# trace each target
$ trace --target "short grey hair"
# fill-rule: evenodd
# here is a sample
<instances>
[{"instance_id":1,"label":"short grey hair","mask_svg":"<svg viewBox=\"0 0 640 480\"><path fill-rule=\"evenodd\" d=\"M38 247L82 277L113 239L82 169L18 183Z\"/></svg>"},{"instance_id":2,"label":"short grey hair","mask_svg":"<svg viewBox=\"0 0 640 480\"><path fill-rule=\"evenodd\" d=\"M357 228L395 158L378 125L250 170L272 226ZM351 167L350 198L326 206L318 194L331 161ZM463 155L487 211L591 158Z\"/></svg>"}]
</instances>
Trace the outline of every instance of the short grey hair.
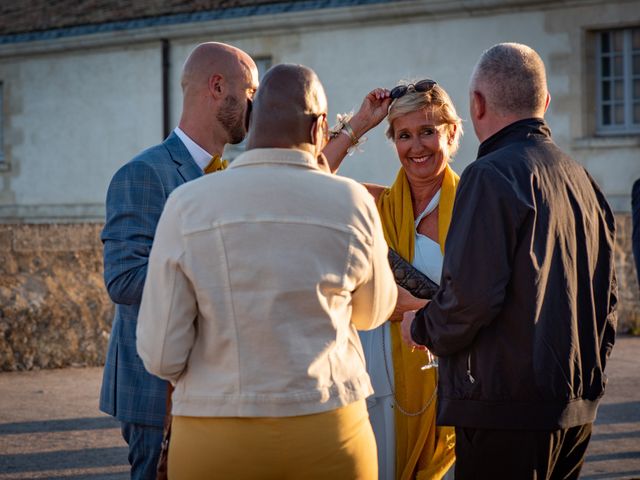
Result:
<instances>
[{"instance_id":1,"label":"short grey hair","mask_svg":"<svg viewBox=\"0 0 640 480\"><path fill-rule=\"evenodd\" d=\"M482 54L474 71L471 84L471 89L477 89L480 85L490 107L503 114L516 114L522 116L539 116L545 109L547 94L547 84L544 63L538 54L531 48L525 45L516 43L500 43L487 50Z\"/></svg>"}]
</instances>

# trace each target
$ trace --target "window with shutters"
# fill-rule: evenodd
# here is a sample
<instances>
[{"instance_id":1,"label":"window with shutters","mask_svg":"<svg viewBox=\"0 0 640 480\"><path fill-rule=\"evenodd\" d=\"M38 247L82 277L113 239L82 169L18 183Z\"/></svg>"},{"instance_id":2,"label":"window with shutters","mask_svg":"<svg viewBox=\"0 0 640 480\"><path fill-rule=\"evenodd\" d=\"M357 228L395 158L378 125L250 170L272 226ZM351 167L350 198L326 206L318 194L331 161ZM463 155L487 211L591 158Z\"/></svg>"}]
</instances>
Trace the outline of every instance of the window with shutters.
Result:
<instances>
[{"instance_id":1,"label":"window with shutters","mask_svg":"<svg viewBox=\"0 0 640 480\"><path fill-rule=\"evenodd\" d=\"M596 40L597 116L597 124L596 129L598 134L631 134L640 133L640 27L601 31L597 32Z\"/></svg>"}]
</instances>

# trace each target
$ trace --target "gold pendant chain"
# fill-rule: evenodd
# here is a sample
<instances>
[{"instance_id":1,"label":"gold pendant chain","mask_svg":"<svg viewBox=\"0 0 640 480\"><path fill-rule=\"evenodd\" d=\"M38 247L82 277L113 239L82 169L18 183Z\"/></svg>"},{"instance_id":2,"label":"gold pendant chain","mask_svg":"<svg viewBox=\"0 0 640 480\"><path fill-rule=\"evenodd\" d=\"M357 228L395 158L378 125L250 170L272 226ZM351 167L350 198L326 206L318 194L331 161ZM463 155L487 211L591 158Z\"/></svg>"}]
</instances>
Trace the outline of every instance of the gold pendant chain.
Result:
<instances>
[{"instance_id":1,"label":"gold pendant chain","mask_svg":"<svg viewBox=\"0 0 640 480\"><path fill-rule=\"evenodd\" d=\"M433 402L437 394L437 383L432 395L424 406L418 412L410 412L404 409L400 404L396 395L394 384L391 378L386 357L386 348L385 341L386 333L383 328L382 335L382 342L383 358L387 380L393 396L395 406L404 416L414 417L422 415L429 407ZM436 383L437 381L437 371L436 373Z\"/></svg>"}]
</instances>

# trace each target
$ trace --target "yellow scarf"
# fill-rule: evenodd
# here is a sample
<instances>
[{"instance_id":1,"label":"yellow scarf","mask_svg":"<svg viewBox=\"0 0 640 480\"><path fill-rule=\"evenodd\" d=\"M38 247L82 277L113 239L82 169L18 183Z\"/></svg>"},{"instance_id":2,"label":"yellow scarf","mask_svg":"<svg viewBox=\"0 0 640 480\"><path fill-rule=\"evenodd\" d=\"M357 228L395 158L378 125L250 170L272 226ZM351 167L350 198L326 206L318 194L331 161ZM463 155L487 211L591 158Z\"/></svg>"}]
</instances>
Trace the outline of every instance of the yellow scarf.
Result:
<instances>
[{"instance_id":1,"label":"yellow scarf","mask_svg":"<svg viewBox=\"0 0 640 480\"><path fill-rule=\"evenodd\" d=\"M396 444L396 479L401 480L417 479L418 480L440 480L455 461L455 436L453 427L435 427L436 404L435 399L422 414L415 416L407 416L395 408ZM437 385L437 369L421 370L421 366L426 362L426 355L420 351L413 352L401 341L400 322L393 322L390 326L392 338L392 355L394 368L395 398L397 402L404 410L412 413L420 411L433 396ZM414 216L410 188L404 169L400 169L394 184L383 192L378 200L377 205L382 221L384 233L388 245L409 261L413 261L415 238ZM456 188L459 180L458 175L447 165L443 180L438 211L438 239L443 254L445 241L451 219Z\"/></svg>"}]
</instances>

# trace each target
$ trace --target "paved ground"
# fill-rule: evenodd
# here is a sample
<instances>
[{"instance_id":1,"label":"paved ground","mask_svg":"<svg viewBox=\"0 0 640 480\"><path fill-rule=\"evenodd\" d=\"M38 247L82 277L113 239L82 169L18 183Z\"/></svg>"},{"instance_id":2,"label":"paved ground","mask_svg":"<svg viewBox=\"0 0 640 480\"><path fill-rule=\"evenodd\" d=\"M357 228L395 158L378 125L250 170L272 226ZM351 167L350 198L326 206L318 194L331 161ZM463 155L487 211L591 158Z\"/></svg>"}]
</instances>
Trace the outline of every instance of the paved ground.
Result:
<instances>
[{"instance_id":1,"label":"paved ground","mask_svg":"<svg viewBox=\"0 0 640 480\"><path fill-rule=\"evenodd\" d=\"M98 411L97 402L101 372L100 368L81 368L32 372L0 373L0 480L17 479L74 479L111 480L128 478L127 471L126 449L116 422ZM610 378L609 386L603 403L600 408L586 464L581 479L640 479L640 337L620 337L607 370Z\"/></svg>"}]
</instances>

